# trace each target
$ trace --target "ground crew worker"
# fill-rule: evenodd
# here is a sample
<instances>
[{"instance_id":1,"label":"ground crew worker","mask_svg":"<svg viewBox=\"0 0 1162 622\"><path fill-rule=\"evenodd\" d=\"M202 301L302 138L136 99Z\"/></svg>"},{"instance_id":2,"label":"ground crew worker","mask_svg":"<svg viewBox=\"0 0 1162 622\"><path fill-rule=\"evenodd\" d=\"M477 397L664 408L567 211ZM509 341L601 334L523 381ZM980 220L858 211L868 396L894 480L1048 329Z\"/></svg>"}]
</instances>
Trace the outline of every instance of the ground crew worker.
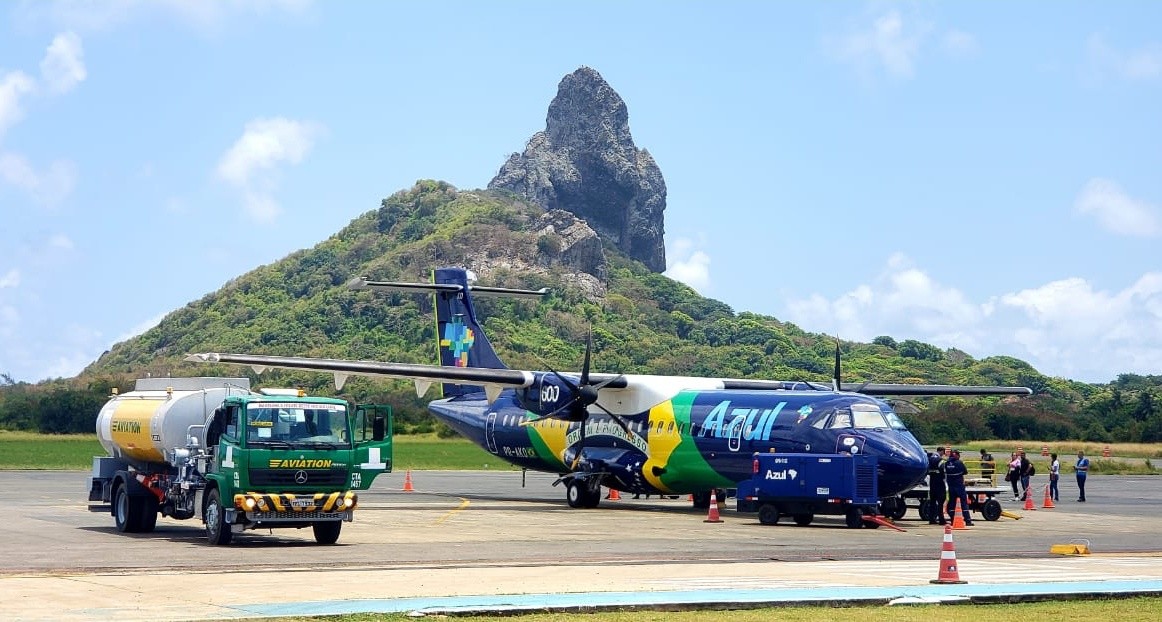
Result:
<instances>
[{"instance_id":1,"label":"ground crew worker","mask_svg":"<svg viewBox=\"0 0 1162 622\"><path fill-rule=\"evenodd\" d=\"M1077 483L1079 490L1079 502L1085 502L1085 485L1090 464L1089 459L1084 456L1084 452L1079 450L1077 454L1078 458L1075 466Z\"/></svg>"},{"instance_id":2,"label":"ground crew worker","mask_svg":"<svg viewBox=\"0 0 1162 622\"><path fill-rule=\"evenodd\" d=\"M944 448L940 447L937 452L929 453L928 481L929 485L929 496L927 502L929 510L929 524L945 524L944 513L944 506L947 496L947 491L943 469L945 461Z\"/></svg>"},{"instance_id":3,"label":"ground crew worker","mask_svg":"<svg viewBox=\"0 0 1162 622\"><path fill-rule=\"evenodd\" d=\"M944 473L949 495L948 515L950 520L954 519L954 502L958 503L963 515L965 525L969 526L973 525L970 512L965 482L965 478L968 469L960 459L960 451L953 449L944 465Z\"/></svg>"},{"instance_id":4,"label":"ground crew worker","mask_svg":"<svg viewBox=\"0 0 1162 622\"><path fill-rule=\"evenodd\" d=\"M1051 460L1049 476L1050 478L1049 497L1054 501L1059 501L1059 490L1058 488L1060 472L1060 464L1057 453L1051 453Z\"/></svg>"},{"instance_id":5,"label":"ground crew worker","mask_svg":"<svg viewBox=\"0 0 1162 622\"><path fill-rule=\"evenodd\" d=\"M980 450L980 461L982 478L988 479L991 486L993 483L993 476L995 472L996 464L992 454L982 447Z\"/></svg>"}]
</instances>

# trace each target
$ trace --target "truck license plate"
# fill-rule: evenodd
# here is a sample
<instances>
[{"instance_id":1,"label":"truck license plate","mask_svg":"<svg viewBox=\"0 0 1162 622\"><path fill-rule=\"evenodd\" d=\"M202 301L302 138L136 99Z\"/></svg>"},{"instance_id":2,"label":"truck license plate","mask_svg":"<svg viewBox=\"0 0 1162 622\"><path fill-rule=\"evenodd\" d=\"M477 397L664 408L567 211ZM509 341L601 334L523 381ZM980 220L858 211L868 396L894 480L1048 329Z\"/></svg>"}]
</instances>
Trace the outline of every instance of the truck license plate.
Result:
<instances>
[{"instance_id":1,"label":"truck license plate","mask_svg":"<svg viewBox=\"0 0 1162 622\"><path fill-rule=\"evenodd\" d=\"M314 503L313 499L291 499L291 508L307 508L312 507Z\"/></svg>"}]
</instances>

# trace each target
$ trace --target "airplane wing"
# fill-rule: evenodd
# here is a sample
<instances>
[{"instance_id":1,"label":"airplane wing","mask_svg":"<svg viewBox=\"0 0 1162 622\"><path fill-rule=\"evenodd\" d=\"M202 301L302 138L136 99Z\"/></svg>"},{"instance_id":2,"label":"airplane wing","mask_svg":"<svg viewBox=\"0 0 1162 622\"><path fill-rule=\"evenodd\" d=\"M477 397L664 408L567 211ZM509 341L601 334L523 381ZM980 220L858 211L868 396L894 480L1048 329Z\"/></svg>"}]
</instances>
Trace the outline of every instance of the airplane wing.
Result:
<instances>
[{"instance_id":1,"label":"airplane wing","mask_svg":"<svg viewBox=\"0 0 1162 622\"><path fill-rule=\"evenodd\" d=\"M385 377L413 380L418 395L422 397L433 383L451 383L483 386L490 402L503 388L527 388L537 382L537 377L551 372L469 367L458 367L373 361L222 353L200 353L187 356L185 360L190 362L235 364L251 367L257 374L272 368L323 372L334 374L336 390L341 390L349 376ZM812 382L724 378L646 376L593 373L590 381L609 389L629 389L650 393L664 386L672 391L684 388L750 390L832 390L831 386ZM863 383L842 383L841 391L880 396L999 395L1029 395L1032 391L1025 387Z\"/></svg>"},{"instance_id":2,"label":"airplane wing","mask_svg":"<svg viewBox=\"0 0 1162 622\"><path fill-rule=\"evenodd\" d=\"M931 396L954 395L974 396L991 395L1032 395L1032 390L1026 387L1014 386L983 386L961 385L911 384L888 383L842 383L840 390L877 396Z\"/></svg>"},{"instance_id":3,"label":"airplane wing","mask_svg":"<svg viewBox=\"0 0 1162 622\"><path fill-rule=\"evenodd\" d=\"M517 388L530 386L535 378L532 373L519 370L459 367L337 359L218 353L200 353L187 356L185 360L190 362L238 364L250 367L258 374L272 368L326 372L334 374L336 390L341 390L349 376L385 377L414 380L417 394L422 397L433 383L442 382L477 385L483 385L491 401L504 388Z\"/></svg>"}]
</instances>

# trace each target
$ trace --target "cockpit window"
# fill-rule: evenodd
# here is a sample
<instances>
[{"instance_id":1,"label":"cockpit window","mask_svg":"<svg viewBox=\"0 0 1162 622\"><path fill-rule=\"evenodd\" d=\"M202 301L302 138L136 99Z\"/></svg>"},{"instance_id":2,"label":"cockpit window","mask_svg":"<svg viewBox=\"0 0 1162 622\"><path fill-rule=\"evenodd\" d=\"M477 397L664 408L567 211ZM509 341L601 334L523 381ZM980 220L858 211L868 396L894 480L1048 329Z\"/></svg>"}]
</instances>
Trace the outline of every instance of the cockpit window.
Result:
<instances>
[{"instance_id":1,"label":"cockpit window","mask_svg":"<svg viewBox=\"0 0 1162 622\"><path fill-rule=\"evenodd\" d=\"M874 428L884 428L889 426L878 406L871 404L852 404L851 409L854 420L855 427L867 429Z\"/></svg>"},{"instance_id":2,"label":"cockpit window","mask_svg":"<svg viewBox=\"0 0 1162 622\"><path fill-rule=\"evenodd\" d=\"M852 424L851 412L846 410L837 411L832 417L828 427L833 429L842 428L850 428Z\"/></svg>"},{"instance_id":3,"label":"cockpit window","mask_svg":"<svg viewBox=\"0 0 1162 622\"><path fill-rule=\"evenodd\" d=\"M883 414L892 429L902 430L907 428L899 417L893 411L889 410L887 411L883 411Z\"/></svg>"}]
</instances>

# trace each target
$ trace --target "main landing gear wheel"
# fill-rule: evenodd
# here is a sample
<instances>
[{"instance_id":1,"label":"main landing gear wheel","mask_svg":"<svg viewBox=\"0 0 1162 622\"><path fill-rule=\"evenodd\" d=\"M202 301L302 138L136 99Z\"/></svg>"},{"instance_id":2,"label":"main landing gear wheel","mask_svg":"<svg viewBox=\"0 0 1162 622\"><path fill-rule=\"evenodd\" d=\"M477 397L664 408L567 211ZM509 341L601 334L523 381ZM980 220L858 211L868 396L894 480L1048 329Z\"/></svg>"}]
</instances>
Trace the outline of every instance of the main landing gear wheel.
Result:
<instances>
[{"instance_id":1,"label":"main landing gear wheel","mask_svg":"<svg viewBox=\"0 0 1162 622\"><path fill-rule=\"evenodd\" d=\"M575 508L596 508L599 504L601 498L600 491L600 486L594 487L585 482L574 479L566 483L567 500L570 507Z\"/></svg>"},{"instance_id":2,"label":"main landing gear wheel","mask_svg":"<svg viewBox=\"0 0 1162 622\"><path fill-rule=\"evenodd\" d=\"M919 511L920 519L925 522L933 520L932 507L932 503L926 499L922 499L919 506Z\"/></svg>"},{"instance_id":3,"label":"main landing gear wheel","mask_svg":"<svg viewBox=\"0 0 1162 622\"><path fill-rule=\"evenodd\" d=\"M780 516L779 512L776 506L769 504L762 504L758 510L758 519L761 524L768 525L775 525L778 523Z\"/></svg>"},{"instance_id":4,"label":"main landing gear wheel","mask_svg":"<svg viewBox=\"0 0 1162 622\"><path fill-rule=\"evenodd\" d=\"M1000 503L994 498L989 498L983 505L981 512L982 516L988 521L995 521L999 519L1002 513L1002 508Z\"/></svg>"}]
</instances>

